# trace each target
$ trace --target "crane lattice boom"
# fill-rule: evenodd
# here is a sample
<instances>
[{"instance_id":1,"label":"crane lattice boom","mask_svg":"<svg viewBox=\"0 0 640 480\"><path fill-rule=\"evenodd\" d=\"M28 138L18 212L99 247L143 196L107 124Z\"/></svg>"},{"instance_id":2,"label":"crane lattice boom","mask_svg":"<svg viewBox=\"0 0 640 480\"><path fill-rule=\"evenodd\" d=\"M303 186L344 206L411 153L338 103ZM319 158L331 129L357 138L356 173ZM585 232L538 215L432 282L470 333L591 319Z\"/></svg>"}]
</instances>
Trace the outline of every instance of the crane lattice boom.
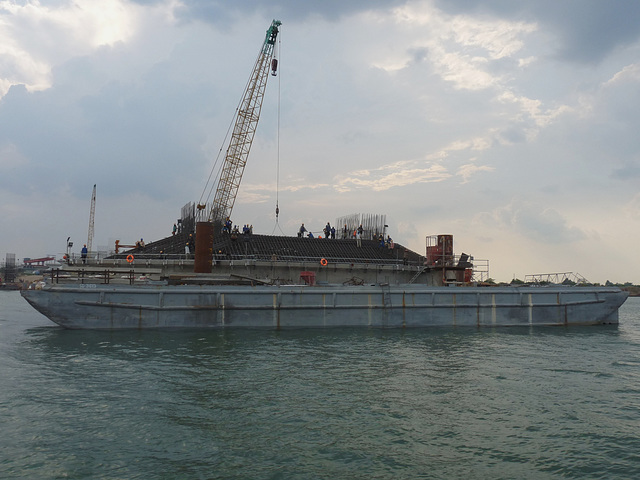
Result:
<instances>
[{"instance_id":1,"label":"crane lattice boom","mask_svg":"<svg viewBox=\"0 0 640 480\"><path fill-rule=\"evenodd\" d=\"M87 248L90 253L92 250L92 245L94 234L94 221L95 215L96 193L96 186L94 183L91 201L90 212L88 233Z\"/></svg>"},{"instance_id":2,"label":"crane lattice boom","mask_svg":"<svg viewBox=\"0 0 640 480\"><path fill-rule=\"evenodd\" d=\"M281 22L274 19L269 29L247 85L236 119L229 146L227 150L225 160L221 170L214 199L209 215L209 222L223 221L231 214L256 130L259 119L267 81L272 62L276 40ZM277 63L273 61L273 68L275 72Z\"/></svg>"}]
</instances>

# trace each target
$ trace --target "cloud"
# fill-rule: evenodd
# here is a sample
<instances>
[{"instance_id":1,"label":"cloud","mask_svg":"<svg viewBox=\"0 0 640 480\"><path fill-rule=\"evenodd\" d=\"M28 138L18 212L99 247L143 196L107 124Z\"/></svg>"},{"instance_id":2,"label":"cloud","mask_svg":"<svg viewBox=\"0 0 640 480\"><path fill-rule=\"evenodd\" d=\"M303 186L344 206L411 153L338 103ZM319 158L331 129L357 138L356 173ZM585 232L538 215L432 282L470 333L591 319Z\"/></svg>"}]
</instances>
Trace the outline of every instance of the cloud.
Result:
<instances>
[{"instance_id":1,"label":"cloud","mask_svg":"<svg viewBox=\"0 0 640 480\"><path fill-rule=\"evenodd\" d=\"M491 73L490 68L492 62L515 56L523 47L523 37L537 29L534 23L512 22L499 19L483 19L462 15L450 17L431 7L429 2L408 2L394 10L396 24L422 34L406 50L404 61L394 57L375 64L378 68L391 72L405 68L417 62L429 61L438 75L445 81L453 84L455 88L467 90L481 90L497 86L502 82L502 78Z\"/></svg>"},{"instance_id":2,"label":"cloud","mask_svg":"<svg viewBox=\"0 0 640 480\"><path fill-rule=\"evenodd\" d=\"M177 16L183 21L204 21L218 25L223 25L241 21L249 15L258 14L292 22L304 22L313 19L320 19L332 22L336 22L345 17L362 11L381 10L386 10L398 4L402 4L406 0L351 0L347 2L340 0L324 0L320 2L302 2L298 0L274 0L267 3L261 0L246 0L239 2L230 2L222 0L181 0ZM158 3L151 0L134 0L138 3L143 4Z\"/></svg>"},{"instance_id":3,"label":"cloud","mask_svg":"<svg viewBox=\"0 0 640 480\"><path fill-rule=\"evenodd\" d=\"M496 208L492 213L483 216L483 222L490 222L497 223L497 227L513 230L523 237L548 244L574 243L584 239L588 236L580 229L572 225L555 209L523 201L515 201L506 206Z\"/></svg>"},{"instance_id":4,"label":"cloud","mask_svg":"<svg viewBox=\"0 0 640 480\"><path fill-rule=\"evenodd\" d=\"M453 176L442 165L434 164L424 168L416 167L412 168L408 165L414 162L400 162L391 165L387 165L373 170L364 170L347 173L345 177L336 177L335 189L342 193L350 191L354 188L361 189L368 189L374 191L382 191L390 189L394 187L400 187L414 184L423 183L440 182Z\"/></svg>"},{"instance_id":5,"label":"cloud","mask_svg":"<svg viewBox=\"0 0 640 480\"><path fill-rule=\"evenodd\" d=\"M486 166L479 166L471 163L460 166L455 174L463 178L463 183L468 183L473 175L479 172L490 172L495 170L494 167Z\"/></svg>"},{"instance_id":6,"label":"cloud","mask_svg":"<svg viewBox=\"0 0 640 480\"><path fill-rule=\"evenodd\" d=\"M451 143L435 154L430 155L430 158L446 158L452 152L457 152L466 150L477 151L487 150L492 145L491 135L484 137L477 137L466 140L457 140Z\"/></svg>"},{"instance_id":7,"label":"cloud","mask_svg":"<svg viewBox=\"0 0 640 480\"><path fill-rule=\"evenodd\" d=\"M606 87L613 87L617 85L617 84L629 82L634 84L640 82L640 63L636 63L625 66L622 70L615 73L612 78L605 82L604 85Z\"/></svg>"},{"instance_id":8,"label":"cloud","mask_svg":"<svg viewBox=\"0 0 640 480\"><path fill-rule=\"evenodd\" d=\"M501 128L496 130L495 134L497 139L501 142L509 144L522 143L529 143L534 141L541 131L558 122L561 116L576 112L576 109L569 105L559 105L549 108L545 108L541 100L533 99L523 96L516 96L510 89L505 89L496 98L497 102L507 106L511 105L516 108L513 110L508 110L511 122Z\"/></svg>"},{"instance_id":9,"label":"cloud","mask_svg":"<svg viewBox=\"0 0 640 480\"><path fill-rule=\"evenodd\" d=\"M276 187L276 184L262 183L253 183L243 182L241 187L242 191L242 195L238 197L238 202L243 204L262 203L273 199L276 190L281 193L288 192L297 192L303 190L311 191L309 190L325 189L331 187L331 185L322 183L306 184L304 178L297 181L289 179L288 182L293 184Z\"/></svg>"},{"instance_id":10,"label":"cloud","mask_svg":"<svg viewBox=\"0 0 640 480\"><path fill-rule=\"evenodd\" d=\"M640 38L640 31L637 27L640 22L640 2L626 2L614 3L597 0L538 0L534 2L505 2L501 0L435 0L435 6L450 14L489 15L503 19L526 19L539 25L539 29L547 30L554 35L549 55L555 55L560 59L578 63L597 64L617 48L632 44Z\"/></svg>"},{"instance_id":11,"label":"cloud","mask_svg":"<svg viewBox=\"0 0 640 480\"><path fill-rule=\"evenodd\" d=\"M637 193L624 207L626 215L635 221L640 223L640 193Z\"/></svg>"},{"instance_id":12,"label":"cloud","mask_svg":"<svg viewBox=\"0 0 640 480\"><path fill-rule=\"evenodd\" d=\"M15 144L9 143L3 144L5 145L0 144L0 172L4 172L6 177L6 172L9 170L14 170L22 168L28 163L28 159L23 155ZM2 184L1 179L0 184Z\"/></svg>"},{"instance_id":13,"label":"cloud","mask_svg":"<svg viewBox=\"0 0 640 480\"><path fill-rule=\"evenodd\" d=\"M612 178L619 180L624 180L637 181L640 177L640 161L633 163L629 163L619 168L613 169L611 174Z\"/></svg>"},{"instance_id":14,"label":"cloud","mask_svg":"<svg viewBox=\"0 0 640 480\"><path fill-rule=\"evenodd\" d=\"M77 56L86 55L103 46L112 46L119 42L126 42L134 35L139 12L127 2L120 0L104 0L98 3L90 0L76 0L51 6L35 1L22 4L4 1L0 3L0 64L0 98L7 93L11 85L24 84L28 91L39 91L52 87L51 69L55 65Z\"/></svg>"},{"instance_id":15,"label":"cloud","mask_svg":"<svg viewBox=\"0 0 640 480\"><path fill-rule=\"evenodd\" d=\"M500 19L483 19L467 16L458 16L453 19L451 26L452 35L457 43L465 47L478 48L488 53L488 57L492 60L515 56L524 46L523 36L536 31L537 27L534 23L518 22L512 22Z\"/></svg>"}]
</instances>

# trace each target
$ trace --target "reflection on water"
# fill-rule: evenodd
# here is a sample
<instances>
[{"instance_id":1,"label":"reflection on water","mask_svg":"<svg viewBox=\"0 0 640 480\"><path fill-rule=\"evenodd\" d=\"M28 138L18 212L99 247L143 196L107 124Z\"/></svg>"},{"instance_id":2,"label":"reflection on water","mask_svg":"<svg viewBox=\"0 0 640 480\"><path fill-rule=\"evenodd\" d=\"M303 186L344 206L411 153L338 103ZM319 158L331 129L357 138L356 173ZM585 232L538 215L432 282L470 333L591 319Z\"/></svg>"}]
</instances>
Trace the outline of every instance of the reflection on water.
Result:
<instances>
[{"instance_id":1,"label":"reflection on water","mask_svg":"<svg viewBox=\"0 0 640 480\"><path fill-rule=\"evenodd\" d=\"M562 341L573 338L607 337L623 335L636 335L635 331L622 331L618 325L562 327L503 327L478 329L465 327L457 328L440 327L428 329L374 329L352 328L265 330L261 329L179 330L134 330L112 331L70 330L47 325L24 330L25 340L44 350L60 351L90 354L120 354L124 351L141 356L183 353L215 355L222 351L236 347L253 349L261 345L284 344L292 342L299 346L314 348L318 343L326 345L339 344L353 345L363 342L385 342L390 345L426 345L429 349L446 353L460 348L464 349L475 343L512 341L511 338L524 337Z\"/></svg>"}]
</instances>

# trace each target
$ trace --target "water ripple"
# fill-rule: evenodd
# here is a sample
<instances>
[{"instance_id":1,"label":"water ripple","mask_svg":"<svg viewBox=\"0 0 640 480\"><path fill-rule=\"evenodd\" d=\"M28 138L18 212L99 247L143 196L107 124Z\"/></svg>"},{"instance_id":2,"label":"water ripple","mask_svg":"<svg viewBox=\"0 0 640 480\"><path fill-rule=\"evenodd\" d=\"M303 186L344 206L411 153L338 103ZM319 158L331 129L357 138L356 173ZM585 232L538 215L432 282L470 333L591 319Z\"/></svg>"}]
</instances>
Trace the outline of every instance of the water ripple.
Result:
<instances>
[{"instance_id":1,"label":"water ripple","mask_svg":"<svg viewBox=\"0 0 640 480\"><path fill-rule=\"evenodd\" d=\"M2 390L0 394L0 417L3 427L0 478L137 479L168 478L351 478L634 478L640 474L638 425L640 421L640 302L631 298L620 313L626 322L619 327L512 329L450 329L393 331L373 330L327 330L176 332L86 332L61 330L31 317L26 324L3 319L4 336L0 340ZM14 296L11 300L14 316L21 311Z\"/></svg>"}]
</instances>

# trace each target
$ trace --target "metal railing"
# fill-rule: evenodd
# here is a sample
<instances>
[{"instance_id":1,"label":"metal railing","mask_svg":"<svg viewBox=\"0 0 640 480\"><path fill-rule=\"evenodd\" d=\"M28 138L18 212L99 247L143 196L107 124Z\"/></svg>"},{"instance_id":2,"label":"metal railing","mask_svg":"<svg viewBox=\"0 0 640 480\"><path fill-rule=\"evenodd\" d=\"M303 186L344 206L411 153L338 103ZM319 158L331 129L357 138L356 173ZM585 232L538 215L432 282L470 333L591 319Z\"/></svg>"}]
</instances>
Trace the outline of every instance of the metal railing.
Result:
<instances>
[{"instance_id":1,"label":"metal railing","mask_svg":"<svg viewBox=\"0 0 640 480\"><path fill-rule=\"evenodd\" d=\"M558 273L534 274L525 276L525 283L548 284L589 284L590 282L584 277L578 273L568 272L562 272Z\"/></svg>"}]
</instances>

